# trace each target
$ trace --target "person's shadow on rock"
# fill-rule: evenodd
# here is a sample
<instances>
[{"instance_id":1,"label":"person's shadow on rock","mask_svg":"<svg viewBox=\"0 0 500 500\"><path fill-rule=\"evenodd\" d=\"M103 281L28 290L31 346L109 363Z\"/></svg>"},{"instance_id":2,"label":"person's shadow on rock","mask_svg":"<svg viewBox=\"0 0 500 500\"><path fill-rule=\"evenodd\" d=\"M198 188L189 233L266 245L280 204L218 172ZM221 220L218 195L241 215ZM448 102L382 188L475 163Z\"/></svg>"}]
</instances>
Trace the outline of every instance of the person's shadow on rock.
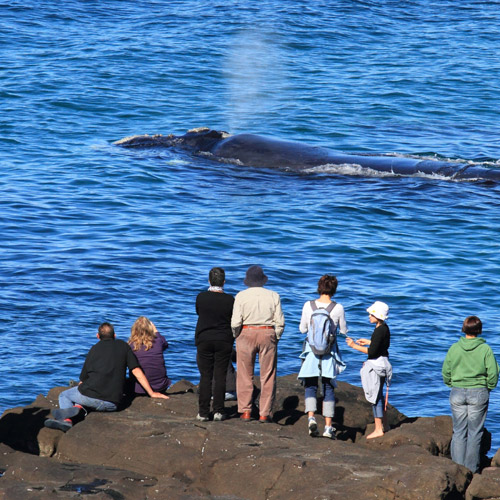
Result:
<instances>
[{"instance_id":1,"label":"person's shadow on rock","mask_svg":"<svg viewBox=\"0 0 500 500\"><path fill-rule=\"evenodd\" d=\"M281 425L294 425L300 418L304 413L298 410L299 401L299 397L296 395L292 395L285 398L282 405L282 409L274 412L273 420L279 424L281 420L285 419L284 423L281 423Z\"/></svg>"},{"instance_id":2,"label":"person's shadow on rock","mask_svg":"<svg viewBox=\"0 0 500 500\"><path fill-rule=\"evenodd\" d=\"M37 455L41 454L38 442L38 435L41 429L44 428L44 423L50 412L48 408L32 407L30 408L24 408L21 413L9 412L0 421L0 441L9 446L15 450Z\"/></svg>"}]
</instances>

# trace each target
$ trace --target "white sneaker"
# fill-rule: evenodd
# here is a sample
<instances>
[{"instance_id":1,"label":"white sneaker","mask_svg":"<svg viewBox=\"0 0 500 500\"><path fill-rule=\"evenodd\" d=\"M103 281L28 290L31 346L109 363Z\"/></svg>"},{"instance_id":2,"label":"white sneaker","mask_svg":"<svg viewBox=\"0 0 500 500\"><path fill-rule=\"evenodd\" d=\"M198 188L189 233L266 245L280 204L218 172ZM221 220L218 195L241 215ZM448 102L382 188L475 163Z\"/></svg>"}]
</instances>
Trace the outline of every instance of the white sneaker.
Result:
<instances>
[{"instance_id":1,"label":"white sneaker","mask_svg":"<svg viewBox=\"0 0 500 500\"><path fill-rule=\"evenodd\" d=\"M207 417L203 417L199 415L201 414L197 414L196 419L197 420L203 422L209 421L209 418Z\"/></svg>"},{"instance_id":2,"label":"white sneaker","mask_svg":"<svg viewBox=\"0 0 500 500\"><path fill-rule=\"evenodd\" d=\"M308 420L308 428L309 434L311 437L315 437L319 436L318 428L317 423L314 417L309 417Z\"/></svg>"},{"instance_id":3,"label":"white sneaker","mask_svg":"<svg viewBox=\"0 0 500 500\"><path fill-rule=\"evenodd\" d=\"M225 395L225 401L233 401L237 400L237 397L236 392L226 392Z\"/></svg>"},{"instance_id":4,"label":"white sneaker","mask_svg":"<svg viewBox=\"0 0 500 500\"><path fill-rule=\"evenodd\" d=\"M215 412L213 416L213 421L222 421L227 419L227 416L224 414L219 412Z\"/></svg>"},{"instance_id":5,"label":"white sneaker","mask_svg":"<svg viewBox=\"0 0 500 500\"><path fill-rule=\"evenodd\" d=\"M325 437L331 439L336 439L335 432L335 428L334 428L330 426L325 426L325 431L324 429L323 437Z\"/></svg>"}]
</instances>

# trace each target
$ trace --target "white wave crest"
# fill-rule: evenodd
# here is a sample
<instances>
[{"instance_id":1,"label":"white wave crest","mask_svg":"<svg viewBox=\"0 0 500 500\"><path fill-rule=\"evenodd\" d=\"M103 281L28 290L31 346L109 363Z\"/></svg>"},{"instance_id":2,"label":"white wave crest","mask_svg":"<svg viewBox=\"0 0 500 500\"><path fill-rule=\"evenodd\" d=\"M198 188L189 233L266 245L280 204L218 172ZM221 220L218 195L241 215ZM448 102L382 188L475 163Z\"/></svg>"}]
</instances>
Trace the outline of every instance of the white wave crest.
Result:
<instances>
[{"instance_id":1,"label":"white wave crest","mask_svg":"<svg viewBox=\"0 0 500 500\"><path fill-rule=\"evenodd\" d=\"M329 174L350 176L383 178L392 177L408 177L421 178L435 180L442 180L456 182L473 182L480 179L460 179L435 173L429 174L421 172L417 172L412 174L402 174L391 171L378 171L368 167L364 167L358 164L325 164L323 165L305 169L301 172L312 174Z\"/></svg>"}]
</instances>

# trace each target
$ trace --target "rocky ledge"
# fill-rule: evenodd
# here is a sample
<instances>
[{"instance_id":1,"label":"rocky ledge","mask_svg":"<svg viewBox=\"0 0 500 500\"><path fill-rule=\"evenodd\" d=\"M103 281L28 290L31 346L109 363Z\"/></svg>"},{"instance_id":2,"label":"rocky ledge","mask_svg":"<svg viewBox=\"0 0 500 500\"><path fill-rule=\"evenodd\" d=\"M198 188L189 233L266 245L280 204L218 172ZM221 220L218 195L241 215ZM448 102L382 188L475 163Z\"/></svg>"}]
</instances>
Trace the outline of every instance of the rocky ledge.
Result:
<instances>
[{"instance_id":1,"label":"rocky ledge","mask_svg":"<svg viewBox=\"0 0 500 500\"><path fill-rule=\"evenodd\" d=\"M340 382L336 393L337 399L336 416L337 440L308 437L307 419L303 412L303 390L294 375L278 378L274 423L243 422L238 419L236 403L228 402L227 407L232 418L222 422L196 422L197 402L196 388L187 381L178 382L169 390L170 400L160 400L141 397L128 402L122 411L114 413L92 413L66 433L44 427L43 422L57 403L58 394L65 388L53 388L46 397L41 395L30 405L5 411L0 421L0 498L10 500L75 498L172 500L207 498L224 500L253 499L396 499L451 500L500 499L500 455L499 451L480 475L450 461L449 454L452 426L450 417L408 418L391 406L388 412L390 431L381 438L367 441L364 436L372 426L371 406L366 402L361 388Z\"/></svg>"}]
</instances>

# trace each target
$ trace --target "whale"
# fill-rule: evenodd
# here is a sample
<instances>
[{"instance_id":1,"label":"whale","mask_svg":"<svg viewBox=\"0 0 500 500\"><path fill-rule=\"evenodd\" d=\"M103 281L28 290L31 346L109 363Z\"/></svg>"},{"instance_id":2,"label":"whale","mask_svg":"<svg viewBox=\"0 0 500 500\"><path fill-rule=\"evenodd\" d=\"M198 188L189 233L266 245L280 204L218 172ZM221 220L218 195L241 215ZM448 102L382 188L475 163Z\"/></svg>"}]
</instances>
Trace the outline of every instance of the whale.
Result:
<instances>
[{"instance_id":1,"label":"whale","mask_svg":"<svg viewBox=\"0 0 500 500\"><path fill-rule=\"evenodd\" d=\"M261 167L286 170L296 172L304 172L319 166L354 166L380 173L402 176L415 176L422 175L443 177L455 180L473 180L500 181L500 169L488 167L480 164L397 155L351 154L335 151L325 147L248 133L243 133L232 135L226 132L215 130L205 127L188 130L184 135L138 135L126 137L113 143L118 146L128 148L179 148L190 152L195 155L207 156L216 161L252 167Z\"/></svg>"}]
</instances>

